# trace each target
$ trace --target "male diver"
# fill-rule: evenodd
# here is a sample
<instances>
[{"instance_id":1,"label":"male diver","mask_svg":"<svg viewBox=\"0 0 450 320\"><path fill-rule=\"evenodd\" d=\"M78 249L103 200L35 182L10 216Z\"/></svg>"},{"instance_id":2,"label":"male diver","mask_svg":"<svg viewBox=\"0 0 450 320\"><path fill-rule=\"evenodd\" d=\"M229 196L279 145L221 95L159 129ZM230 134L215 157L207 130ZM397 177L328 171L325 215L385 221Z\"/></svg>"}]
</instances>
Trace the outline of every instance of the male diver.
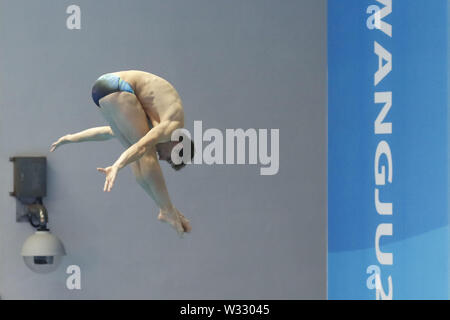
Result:
<instances>
[{"instance_id":1,"label":"male diver","mask_svg":"<svg viewBox=\"0 0 450 320\"><path fill-rule=\"evenodd\" d=\"M174 130L184 127L184 112L181 100L174 87L165 79L150 73L134 70L104 74L96 80L92 89L92 97L109 126L92 128L73 134L64 135L51 145L51 153L62 144L89 141L101 141L116 137L126 149L112 165L105 168L96 168L106 175L104 191L109 192L114 185L118 171L130 164L138 183L155 202L160 209L158 217L159 221L168 222L181 235L185 232L191 232L190 222L172 204L158 160L165 160L176 170L180 169L186 164L182 163L177 165L172 162L171 157L172 150L179 142L171 140L171 135ZM194 153L193 145L191 141L191 159Z\"/></svg>"}]
</instances>

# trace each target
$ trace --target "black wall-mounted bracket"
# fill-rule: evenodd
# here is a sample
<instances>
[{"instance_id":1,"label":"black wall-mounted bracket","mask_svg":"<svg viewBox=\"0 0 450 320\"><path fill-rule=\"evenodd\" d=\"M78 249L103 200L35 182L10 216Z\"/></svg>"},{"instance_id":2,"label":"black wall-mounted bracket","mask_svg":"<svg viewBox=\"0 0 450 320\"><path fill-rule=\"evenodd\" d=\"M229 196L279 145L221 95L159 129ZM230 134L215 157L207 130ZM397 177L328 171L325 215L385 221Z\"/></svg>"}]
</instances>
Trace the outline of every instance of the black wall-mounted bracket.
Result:
<instances>
[{"instance_id":1,"label":"black wall-mounted bracket","mask_svg":"<svg viewBox=\"0 0 450 320\"><path fill-rule=\"evenodd\" d=\"M47 212L42 202L42 198L46 196L46 157L11 157L10 160L14 165L14 188L10 195L16 197L16 222L29 222L34 225L32 220L34 216L39 222L39 226L47 223Z\"/></svg>"}]
</instances>

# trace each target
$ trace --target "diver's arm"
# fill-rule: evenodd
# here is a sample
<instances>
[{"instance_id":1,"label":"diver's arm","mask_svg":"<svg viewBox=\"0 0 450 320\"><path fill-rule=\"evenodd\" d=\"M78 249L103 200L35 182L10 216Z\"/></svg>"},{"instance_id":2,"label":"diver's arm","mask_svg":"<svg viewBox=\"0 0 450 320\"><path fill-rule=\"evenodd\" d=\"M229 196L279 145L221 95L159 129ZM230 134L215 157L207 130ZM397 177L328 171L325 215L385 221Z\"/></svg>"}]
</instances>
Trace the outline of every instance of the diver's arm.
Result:
<instances>
[{"instance_id":1,"label":"diver's arm","mask_svg":"<svg viewBox=\"0 0 450 320\"><path fill-rule=\"evenodd\" d=\"M170 121L166 120L161 122L155 126L144 136L137 142L131 146L124 152L121 155L113 165L119 170L131 163L139 159L150 150L155 148L156 144L166 142L171 140L171 136L174 131L175 130L182 127L181 121Z\"/></svg>"},{"instance_id":2,"label":"diver's arm","mask_svg":"<svg viewBox=\"0 0 450 320\"><path fill-rule=\"evenodd\" d=\"M60 138L55 142L51 146L50 152L52 152L58 147L64 144L73 143L83 142L88 141L101 141L108 140L114 137L114 134L112 130L109 126L105 126L99 127L92 128L76 133L72 134L68 134Z\"/></svg>"},{"instance_id":3,"label":"diver's arm","mask_svg":"<svg viewBox=\"0 0 450 320\"><path fill-rule=\"evenodd\" d=\"M98 171L105 173L106 177L104 187L104 191L110 192L114 184L118 171L127 165L139 159L151 150L155 150L156 144L164 142L170 141L172 132L182 126L181 121L163 121L154 127L144 136L137 142L129 147L126 151L125 150L113 165L105 168L97 168Z\"/></svg>"}]
</instances>

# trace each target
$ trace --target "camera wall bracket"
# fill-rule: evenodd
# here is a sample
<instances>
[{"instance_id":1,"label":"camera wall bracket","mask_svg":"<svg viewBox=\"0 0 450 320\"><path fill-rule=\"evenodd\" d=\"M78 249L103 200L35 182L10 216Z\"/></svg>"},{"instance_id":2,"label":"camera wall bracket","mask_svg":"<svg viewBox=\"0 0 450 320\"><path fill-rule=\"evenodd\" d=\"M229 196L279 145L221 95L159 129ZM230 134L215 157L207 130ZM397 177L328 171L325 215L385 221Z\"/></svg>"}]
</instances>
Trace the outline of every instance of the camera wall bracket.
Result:
<instances>
[{"instance_id":1,"label":"camera wall bracket","mask_svg":"<svg viewBox=\"0 0 450 320\"><path fill-rule=\"evenodd\" d=\"M47 215L47 211L42 202L42 198L46 196L46 157L11 157L10 160L14 165L14 191L10 192L10 195L16 197L16 222L30 222L33 226L38 227L32 223L33 217L39 221L39 227L45 226L48 220Z\"/></svg>"}]
</instances>

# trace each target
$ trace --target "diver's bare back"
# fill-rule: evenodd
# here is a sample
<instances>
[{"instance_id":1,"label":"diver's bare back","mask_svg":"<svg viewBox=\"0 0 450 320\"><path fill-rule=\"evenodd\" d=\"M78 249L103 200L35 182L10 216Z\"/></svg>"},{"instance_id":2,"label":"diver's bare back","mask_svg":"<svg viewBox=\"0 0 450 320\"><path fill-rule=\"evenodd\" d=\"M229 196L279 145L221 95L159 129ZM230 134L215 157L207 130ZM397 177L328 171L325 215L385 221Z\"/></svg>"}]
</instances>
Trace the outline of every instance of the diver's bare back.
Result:
<instances>
[{"instance_id":1,"label":"diver's bare back","mask_svg":"<svg viewBox=\"0 0 450 320\"><path fill-rule=\"evenodd\" d=\"M135 70L123 71L115 72L121 79L129 83L134 88L135 94L149 118L154 126L164 120L177 121L181 122L181 126L184 126L184 112L181 100L175 88L166 80L156 75L146 72Z\"/></svg>"}]
</instances>

